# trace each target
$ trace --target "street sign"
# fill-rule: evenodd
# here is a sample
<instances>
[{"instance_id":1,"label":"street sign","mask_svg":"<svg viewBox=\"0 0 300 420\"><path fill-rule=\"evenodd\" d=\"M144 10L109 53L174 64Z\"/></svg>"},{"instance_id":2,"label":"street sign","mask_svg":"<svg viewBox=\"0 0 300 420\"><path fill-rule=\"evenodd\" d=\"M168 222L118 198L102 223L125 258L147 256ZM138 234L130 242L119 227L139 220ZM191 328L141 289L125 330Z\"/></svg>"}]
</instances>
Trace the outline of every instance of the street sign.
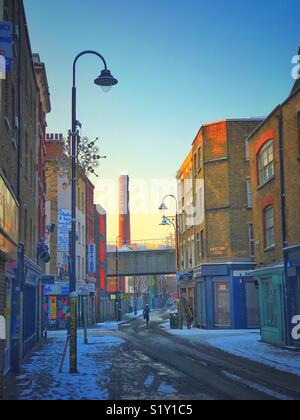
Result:
<instances>
[{"instance_id":1,"label":"street sign","mask_svg":"<svg viewBox=\"0 0 300 420\"><path fill-rule=\"evenodd\" d=\"M177 273L177 280L180 281L186 282L188 281L192 281L193 279L193 272L186 272L184 273Z\"/></svg>"},{"instance_id":2,"label":"street sign","mask_svg":"<svg viewBox=\"0 0 300 420\"><path fill-rule=\"evenodd\" d=\"M88 247L88 265L89 269L88 272L91 273L96 273L96 244L89 244Z\"/></svg>"},{"instance_id":3,"label":"street sign","mask_svg":"<svg viewBox=\"0 0 300 420\"><path fill-rule=\"evenodd\" d=\"M13 34L13 26L12 22L0 21L0 56L4 57L5 58L6 66L6 72L10 72L12 69L12 56Z\"/></svg>"}]
</instances>

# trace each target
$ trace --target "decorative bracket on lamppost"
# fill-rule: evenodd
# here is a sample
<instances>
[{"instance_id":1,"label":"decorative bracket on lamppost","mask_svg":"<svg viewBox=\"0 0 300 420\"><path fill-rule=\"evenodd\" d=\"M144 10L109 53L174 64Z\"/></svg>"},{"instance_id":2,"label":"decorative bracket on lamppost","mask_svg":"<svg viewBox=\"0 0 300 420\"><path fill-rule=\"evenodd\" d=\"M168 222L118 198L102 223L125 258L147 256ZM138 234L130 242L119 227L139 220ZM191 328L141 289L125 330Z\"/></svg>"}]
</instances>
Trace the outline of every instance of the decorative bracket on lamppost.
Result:
<instances>
[{"instance_id":1,"label":"decorative bracket on lamppost","mask_svg":"<svg viewBox=\"0 0 300 420\"><path fill-rule=\"evenodd\" d=\"M76 157L78 166L83 169L86 173L90 173L98 178L99 176L95 171L100 165L100 159L107 159L107 156L103 156L99 154L100 150L97 144L99 137L92 141L87 137L80 137L79 133L77 133L77 153ZM71 142L72 134L73 133L69 132L68 140L65 148L68 155L70 155L70 146Z\"/></svg>"}]
</instances>

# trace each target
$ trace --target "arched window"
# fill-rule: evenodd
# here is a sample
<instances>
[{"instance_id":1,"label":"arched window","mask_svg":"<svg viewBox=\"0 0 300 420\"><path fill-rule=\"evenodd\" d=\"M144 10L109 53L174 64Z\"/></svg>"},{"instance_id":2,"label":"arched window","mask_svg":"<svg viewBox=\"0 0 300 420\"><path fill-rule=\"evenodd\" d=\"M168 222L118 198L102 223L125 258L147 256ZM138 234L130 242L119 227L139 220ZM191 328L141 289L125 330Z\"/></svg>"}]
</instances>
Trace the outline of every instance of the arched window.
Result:
<instances>
[{"instance_id":1,"label":"arched window","mask_svg":"<svg viewBox=\"0 0 300 420\"><path fill-rule=\"evenodd\" d=\"M263 147L260 152L258 156L258 160L259 178L260 185L267 183L270 179L274 177L275 173L274 164L274 145L273 141L268 141Z\"/></svg>"}]
</instances>

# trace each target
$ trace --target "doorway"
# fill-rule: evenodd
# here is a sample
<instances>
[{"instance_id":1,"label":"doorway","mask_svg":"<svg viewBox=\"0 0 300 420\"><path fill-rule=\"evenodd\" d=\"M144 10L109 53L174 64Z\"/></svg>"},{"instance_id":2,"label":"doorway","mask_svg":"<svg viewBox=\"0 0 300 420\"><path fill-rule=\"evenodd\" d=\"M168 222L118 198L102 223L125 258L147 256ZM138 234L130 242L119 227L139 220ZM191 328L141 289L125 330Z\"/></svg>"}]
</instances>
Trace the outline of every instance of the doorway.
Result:
<instances>
[{"instance_id":1,"label":"doorway","mask_svg":"<svg viewBox=\"0 0 300 420\"><path fill-rule=\"evenodd\" d=\"M214 284L214 291L215 313L215 324L214 324L216 328L230 328L231 324L230 298L230 287L228 282L219 282Z\"/></svg>"}]
</instances>

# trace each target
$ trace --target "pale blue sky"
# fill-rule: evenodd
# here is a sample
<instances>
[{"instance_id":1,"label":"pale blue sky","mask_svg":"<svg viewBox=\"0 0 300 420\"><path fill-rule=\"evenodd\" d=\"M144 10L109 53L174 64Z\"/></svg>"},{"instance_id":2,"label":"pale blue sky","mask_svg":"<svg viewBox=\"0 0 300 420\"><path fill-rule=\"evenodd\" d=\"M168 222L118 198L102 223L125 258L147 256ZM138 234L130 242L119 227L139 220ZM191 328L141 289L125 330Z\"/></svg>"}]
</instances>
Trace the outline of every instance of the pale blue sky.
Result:
<instances>
[{"instance_id":1,"label":"pale blue sky","mask_svg":"<svg viewBox=\"0 0 300 420\"><path fill-rule=\"evenodd\" d=\"M25 0L29 28L33 50L40 53L42 60L46 62L52 101L52 112L48 119L49 131L66 133L70 126L70 95L73 57L80 51L86 49L95 49L104 55L111 70L121 83L107 95L93 85L93 81L100 71L100 64L95 57L84 57L78 67L78 117L84 126L84 134L93 137L99 136L103 140L102 153L108 155L108 160L103 162L100 173L102 178L117 178L120 172L127 171L132 178L173 178L186 155L197 131L202 123L227 118L262 116L268 114L290 91L293 81L291 77L292 66L291 61L300 43L300 0L256 0L252 1L226 0ZM139 235L139 227L133 223L134 236ZM110 222L111 238L117 229Z\"/></svg>"}]
</instances>

